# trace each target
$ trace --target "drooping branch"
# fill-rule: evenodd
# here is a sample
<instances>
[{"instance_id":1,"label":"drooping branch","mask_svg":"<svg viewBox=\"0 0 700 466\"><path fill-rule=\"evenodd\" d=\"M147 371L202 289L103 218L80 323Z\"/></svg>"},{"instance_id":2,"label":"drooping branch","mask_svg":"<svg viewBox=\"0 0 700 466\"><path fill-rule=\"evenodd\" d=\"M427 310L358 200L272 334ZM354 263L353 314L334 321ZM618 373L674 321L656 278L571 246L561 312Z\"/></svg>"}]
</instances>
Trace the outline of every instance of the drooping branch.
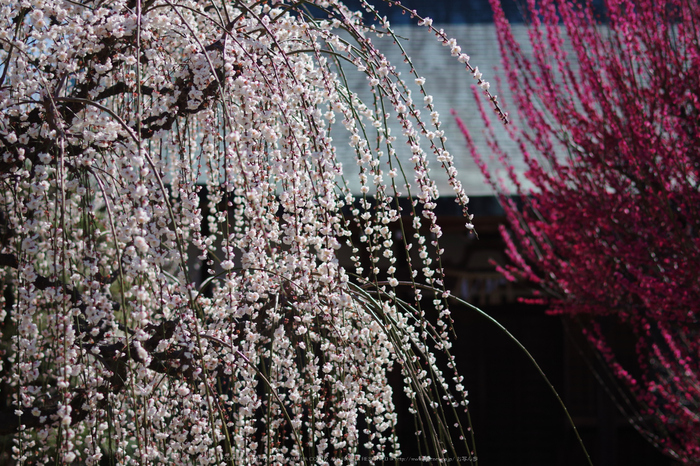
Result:
<instances>
[{"instance_id":1,"label":"drooping branch","mask_svg":"<svg viewBox=\"0 0 700 466\"><path fill-rule=\"evenodd\" d=\"M186 381L192 382L200 371L187 348L169 343L166 349L157 351L163 341L170 340L180 324L177 320L165 320L159 323L149 324L140 330L141 335L145 334L149 337L136 342L134 338L134 330L119 326L126 335L122 337L112 337L113 342L105 341L108 329L104 320L92 324L87 320L85 312L86 308L81 295L76 289L38 274L33 283L37 289L59 288L70 296L71 303L81 311L80 315L75 317L73 327L76 333L76 339L83 342L84 357L93 358L112 374L97 391L105 395L109 393L117 393L125 389L130 363L144 364L155 372ZM0 410L0 436L17 432L22 428L40 428L63 421L57 417L60 407L59 403L44 403L43 405L26 408L9 407ZM93 408L88 405L84 389L73 389L70 403L71 409L70 425L78 423L87 417ZM14 254L0 254L0 266L16 268L20 265ZM98 402L98 407L105 407L108 399L104 398Z\"/></svg>"}]
</instances>

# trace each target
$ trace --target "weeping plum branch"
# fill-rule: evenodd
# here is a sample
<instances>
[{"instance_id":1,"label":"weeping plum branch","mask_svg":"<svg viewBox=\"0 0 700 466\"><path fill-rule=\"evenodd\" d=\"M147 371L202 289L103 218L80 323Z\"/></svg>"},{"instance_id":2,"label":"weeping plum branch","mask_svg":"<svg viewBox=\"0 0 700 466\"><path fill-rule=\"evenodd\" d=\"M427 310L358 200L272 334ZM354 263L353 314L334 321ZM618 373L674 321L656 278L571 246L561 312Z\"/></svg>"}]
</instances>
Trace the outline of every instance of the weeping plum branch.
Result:
<instances>
[{"instance_id":1,"label":"weeping plum branch","mask_svg":"<svg viewBox=\"0 0 700 466\"><path fill-rule=\"evenodd\" d=\"M439 192L428 171L431 159L446 170L452 191L468 217L467 201L424 79L411 66L412 80L406 83L370 38L378 34L394 36L390 24L381 18L370 24L338 1L235 0L220 2L152 0L79 1L43 0L0 5L0 283L3 307L0 433L12 435L14 461L34 464L81 463L93 465L109 459L119 464L306 464L312 456L335 463L356 461L360 456L397 459L401 455L392 371L401 371L416 424L420 426L419 451L438 459L470 457L474 445L462 434L466 395L449 348L449 308L445 300L404 302L394 299L394 289L397 247L418 252L406 271L414 282L444 291L439 228L433 211ZM415 12L411 12L479 82L488 99L500 110L484 79L455 41ZM343 66L365 74L375 99L364 103L348 84ZM391 231L406 215L413 226L397 243ZM411 95L419 95L431 119L424 121ZM438 326L427 326L426 305L439 315ZM414 197L411 210L402 213L398 197ZM436 353L445 353L450 374L438 367ZM400 137L389 133L392 119L402 128ZM340 255L351 257L351 271L340 265ZM211 276L205 280L194 266L200 263ZM366 14L376 13L371 4L363 3Z\"/></svg>"}]
</instances>

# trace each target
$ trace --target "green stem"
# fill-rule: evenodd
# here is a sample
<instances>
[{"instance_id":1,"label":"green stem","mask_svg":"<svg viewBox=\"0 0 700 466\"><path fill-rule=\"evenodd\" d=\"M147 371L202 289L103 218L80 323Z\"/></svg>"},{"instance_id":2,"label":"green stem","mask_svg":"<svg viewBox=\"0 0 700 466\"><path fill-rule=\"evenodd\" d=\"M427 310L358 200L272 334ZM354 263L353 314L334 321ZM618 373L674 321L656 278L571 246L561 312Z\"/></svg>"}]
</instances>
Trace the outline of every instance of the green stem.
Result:
<instances>
[{"instance_id":1,"label":"green stem","mask_svg":"<svg viewBox=\"0 0 700 466\"><path fill-rule=\"evenodd\" d=\"M564 412L568 421L572 428L579 444L585 455L589 466L593 466L593 463L574 422L563 401L558 393L530 352L526 349L522 343L494 318L482 310L460 298L450 294L450 298L469 308L488 320L497 327L513 342L517 345L534 366L550 389ZM413 286L439 293L443 292L427 285L408 282L400 282L398 285ZM389 284L386 282L381 284Z\"/></svg>"}]
</instances>

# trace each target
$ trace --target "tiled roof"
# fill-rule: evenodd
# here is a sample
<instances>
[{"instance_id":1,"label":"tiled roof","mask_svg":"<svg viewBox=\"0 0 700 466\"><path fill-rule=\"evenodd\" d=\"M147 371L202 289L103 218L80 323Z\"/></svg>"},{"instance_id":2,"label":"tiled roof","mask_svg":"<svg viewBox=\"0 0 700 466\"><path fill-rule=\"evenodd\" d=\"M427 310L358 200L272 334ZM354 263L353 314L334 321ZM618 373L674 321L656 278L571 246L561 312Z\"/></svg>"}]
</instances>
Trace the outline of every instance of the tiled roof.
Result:
<instances>
[{"instance_id":1,"label":"tiled roof","mask_svg":"<svg viewBox=\"0 0 700 466\"><path fill-rule=\"evenodd\" d=\"M434 104L442 119L442 127L447 137L447 148L454 156L460 179L468 195L487 195L492 193L470 156L456 123L450 114L450 109L455 109L471 130L474 139L482 154L488 159L489 154L482 131L484 126L479 116L471 88L476 81L439 41L427 29L409 25L392 25L396 35L406 39L402 43L419 74L426 78L425 88L434 98ZM510 93L506 90L499 90L496 81L500 73L493 68L500 65L500 54L493 23L478 24L433 24L438 28L444 28L448 36L456 38L463 51L471 56L471 65L478 66L492 86L492 90L514 118L515 114ZM399 52L391 38L372 40L394 65L402 72L401 76L412 86L415 101L419 93ZM343 143L344 131L338 131L333 134L339 149L339 155L346 168L347 178L352 182L357 177L352 174L356 167L354 154L349 146ZM371 96L365 75L347 69L350 88L359 93L364 102L371 102ZM430 161L431 175L437 182L441 195L451 195L446 175L433 156ZM499 138L506 150L515 154L517 150L515 144L508 139L504 128L496 119L494 125ZM401 139L400 127L394 123L391 133L397 136L396 148L403 161L409 159L408 147ZM526 40L526 28L523 24L514 26L514 34ZM350 188L356 193L359 189L359 185L356 181ZM429 114L424 108L422 116L429 121ZM484 96L480 95L485 106L491 105ZM497 168L498 162L494 161L490 165ZM404 167L409 168L411 163L405 162Z\"/></svg>"},{"instance_id":2,"label":"tiled roof","mask_svg":"<svg viewBox=\"0 0 700 466\"><path fill-rule=\"evenodd\" d=\"M492 13L488 0L401 0L402 5L410 10L414 10L423 16L429 16L437 23L445 24L482 23L492 23ZM403 14L401 9L394 7L390 7L382 0L370 1L383 16L387 16L393 25L407 24L411 21L409 17ZM507 18L512 22L522 22L522 17L519 2L515 0L504 0L502 6ZM360 0L344 0L344 3L354 10L360 10Z\"/></svg>"}]
</instances>

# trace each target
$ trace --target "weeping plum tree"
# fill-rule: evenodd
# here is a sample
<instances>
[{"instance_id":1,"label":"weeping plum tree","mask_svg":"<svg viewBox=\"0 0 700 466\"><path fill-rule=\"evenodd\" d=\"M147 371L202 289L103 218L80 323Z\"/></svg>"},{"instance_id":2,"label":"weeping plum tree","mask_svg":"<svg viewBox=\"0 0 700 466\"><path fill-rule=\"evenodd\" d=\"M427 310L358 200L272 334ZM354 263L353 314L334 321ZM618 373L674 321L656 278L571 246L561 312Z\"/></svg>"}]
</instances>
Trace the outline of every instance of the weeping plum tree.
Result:
<instances>
[{"instance_id":1,"label":"weeping plum tree","mask_svg":"<svg viewBox=\"0 0 700 466\"><path fill-rule=\"evenodd\" d=\"M389 24L373 16L372 6L364 3L365 13L353 13L337 1L232 0L219 2L179 0L0 1L0 281L3 292L1 434L12 435L12 456L17 463L150 464L346 464L360 458L395 458L401 454L396 432L395 392L388 382L390 371L399 371L423 454L454 459L457 451L472 452L471 440L461 422L467 396L449 350L449 313L440 265L440 230L433 212L438 191L427 172L430 158L447 171L454 194L466 213L468 199L459 182L436 114L419 73L405 81L371 42L372 35L393 35ZM415 293L408 303L396 297L395 248L418 251L407 271ZM407 12L472 73L476 73L456 42L414 12ZM365 73L374 98L364 104L348 86L343 68ZM349 145L354 158L351 169L340 163L336 144ZM204 282L197 282L193 265L200 259L211 273ZM345 247L355 267L349 271L340 266L336 254ZM411 211L400 212L398 196L415 198ZM388 120L398 121L402 135L390 135ZM422 302L436 310L437 319L427 320ZM437 368L436 354L448 362L446 373ZM351 178L359 179L356 197L348 186ZM398 246L390 230L404 228ZM434 291L422 301L418 285ZM474 77L496 105L480 75ZM413 101L411 91L421 94L419 105ZM404 227L400 216L413 218Z\"/></svg>"},{"instance_id":2,"label":"weeping plum tree","mask_svg":"<svg viewBox=\"0 0 700 466\"><path fill-rule=\"evenodd\" d=\"M505 180L492 173L475 147L467 129L463 128L471 153L500 196L511 227L502 230L512 264L502 269L508 278L529 280L538 287L551 312L563 314L578 321L614 383L609 386L632 423L665 454L685 462L700 462L700 191L700 5L689 1L605 0L602 19L595 15L591 3L556 0L527 1L529 44L518 43L497 1L491 0L504 69L524 129L509 128L508 134L520 149L517 155L503 151L494 131L487 132L492 152L508 171ZM625 358L610 328L617 328L634 337L634 358ZM519 176L515 164L525 164L524 179ZM519 194L520 204L506 194Z\"/></svg>"}]
</instances>

